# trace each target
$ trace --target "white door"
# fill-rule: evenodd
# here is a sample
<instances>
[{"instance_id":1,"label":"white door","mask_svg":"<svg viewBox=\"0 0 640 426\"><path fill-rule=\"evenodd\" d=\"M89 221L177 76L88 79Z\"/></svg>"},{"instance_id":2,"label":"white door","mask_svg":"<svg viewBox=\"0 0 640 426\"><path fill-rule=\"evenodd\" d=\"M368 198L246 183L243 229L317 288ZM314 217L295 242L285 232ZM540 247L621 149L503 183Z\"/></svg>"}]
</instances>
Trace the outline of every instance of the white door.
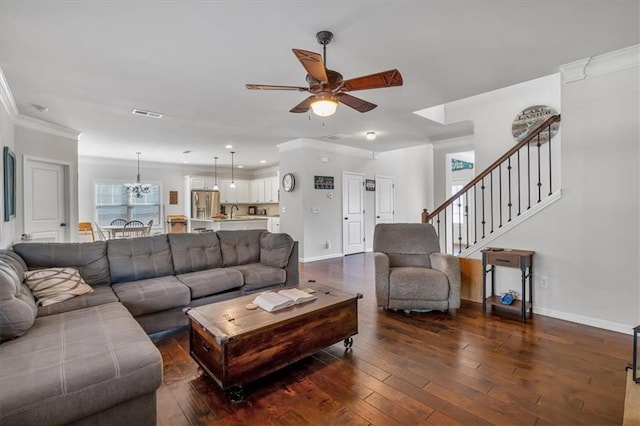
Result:
<instances>
[{"instance_id":1,"label":"white door","mask_svg":"<svg viewBox=\"0 0 640 426\"><path fill-rule=\"evenodd\" d=\"M356 253L364 252L364 232L365 226L364 222L365 218L364 211L364 175L344 172L342 181L343 187L343 253L346 255Z\"/></svg>"},{"instance_id":2,"label":"white door","mask_svg":"<svg viewBox=\"0 0 640 426\"><path fill-rule=\"evenodd\" d=\"M45 161L25 158L24 179L24 241L46 241L51 242L66 241L68 237L66 204L67 196L65 188L65 172L66 166Z\"/></svg>"},{"instance_id":3,"label":"white door","mask_svg":"<svg viewBox=\"0 0 640 426\"><path fill-rule=\"evenodd\" d=\"M376 189L376 218L375 223L394 223L395 221L394 201L395 197L395 192L394 177L379 176L375 177L376 186L375 191Z\"/></svg>"}]
</instances>

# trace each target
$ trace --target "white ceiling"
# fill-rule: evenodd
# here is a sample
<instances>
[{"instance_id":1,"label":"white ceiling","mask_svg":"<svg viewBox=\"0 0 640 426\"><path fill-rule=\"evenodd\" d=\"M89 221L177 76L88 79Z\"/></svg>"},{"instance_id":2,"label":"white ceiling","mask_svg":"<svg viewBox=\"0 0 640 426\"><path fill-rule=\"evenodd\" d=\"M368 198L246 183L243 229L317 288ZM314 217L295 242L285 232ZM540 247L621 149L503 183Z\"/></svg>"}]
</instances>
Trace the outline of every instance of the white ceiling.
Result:
<instances>
[{"instance_id":1,"label":"white ceiling","mask_svg":"<svg viewBox=\"0 0 640 426\"><path fill-rule=\"evenodd\" d=\"M322 139L339 133L352 136L336 143L377 151L401 148L457 135L466 130L464 126L446 127L417 116L412 112L557 72L559 65L639 43L639 1L628 1L295 1L0 1L0 63L21 113L82 131L78 152L83 156L135 159L135 151L142 151L142 161L211 165L214 155L220 156L219 165L228 165L232 161L224 144L234 145L236 163L251 169L277 164L277 144L302 137ZM380 106L364 115L341 104L335 116L324 119L306 114L292 114L287 111L309 95L301 92L246 91L245 83L305 85L305 72L291 51L292 47L321 52L315 33L326 28L334 33L334 40L328 47L327 66L342 73L346 79L395 68L404 76L404 86L351 93ZM131 115L134 107L166 114L159 120ZM373 130L379 134L375 142L367 142L364 133ZM48 113L37 112L30 104L46 105Z\"/></svg>"}]
</instances>

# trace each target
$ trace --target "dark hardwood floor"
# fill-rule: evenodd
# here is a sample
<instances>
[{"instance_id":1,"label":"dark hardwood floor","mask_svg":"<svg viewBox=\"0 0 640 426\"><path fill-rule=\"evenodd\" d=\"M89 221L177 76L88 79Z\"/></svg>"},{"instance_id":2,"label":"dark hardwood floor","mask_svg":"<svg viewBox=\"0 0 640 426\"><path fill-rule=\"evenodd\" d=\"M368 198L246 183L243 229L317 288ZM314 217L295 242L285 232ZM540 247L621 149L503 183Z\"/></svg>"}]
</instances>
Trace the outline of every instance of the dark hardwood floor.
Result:
<instances>
[{"instance_id":1,"label":"dark hardwood floor","mask_svg":"<svg viewBox=\"0 0 640 426\"><path fill-rule=\"evenodd\" d=\"M341 342L248 386L246 401L232 404L213 382L206 377L189 356L187 332L163 338L156 343L164 358L164 383L158 391L158 423L165 426L194 424L309 425L347 424L351 425L424 424L446 425L455 424L538 425L551 424L622 425L626 375L625 368L631 357L631 336L616 333L537 315L528 324L494 315L483 316L479 303L466 302L454 313L398 313L379 310L375 305L373 257L370 253L337 259L301 264L301 288L309 279L364 296L359 302L359 334L355 336L352 350L346 352Z\"/></svg>"}]
</instances>

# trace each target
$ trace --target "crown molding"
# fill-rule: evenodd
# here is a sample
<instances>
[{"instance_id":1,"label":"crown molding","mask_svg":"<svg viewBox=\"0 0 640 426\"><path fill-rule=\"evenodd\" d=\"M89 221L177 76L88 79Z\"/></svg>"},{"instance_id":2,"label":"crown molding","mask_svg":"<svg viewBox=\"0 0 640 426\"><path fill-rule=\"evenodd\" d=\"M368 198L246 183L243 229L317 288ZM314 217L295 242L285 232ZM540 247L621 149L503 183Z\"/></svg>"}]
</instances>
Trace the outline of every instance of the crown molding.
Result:
<instances>
[{"instance_id":1,"label":"crown molding","mask_svg":"<svg viewBox=\"0 0 640 426\"><path fill-rule=\"evenodd\" d=\"M16 103L11 90L6 79L1 67L0 69L0 100L5 109L7 110L12 121L14 121L16 116L18 116L18 111Z\"/></svg>"},{"instance_id":2,"label":"crown molding","mask_svg":"<svg viewBox=\"0 0 640 426\"><path fill-rule=\"evenodd\" d=\"M81 132L67 127L21 114L18 114L14 120L14 124L18 126L35 130L45 133L70 139L77 141L81 133Z\"/></svg>"},{"instance_id":3,"label":"crown molding","mask_svg":"<svg viewBox=\"0 0 640 426\"><path fill-rule=\"evenodd\" d=\"M0 100L3 106L7 110L13 124L19 126L43 132L49 134L71 139L77 141L81 132L67 127L21 114L18 109L13 95L2 69L0 67Z\"/></svg>"},{"instance_id":4,"label":"crown molding","mask_svg":"<svg viewBox=\"0 0 640 426\"><path fill-rule=\"evenodd\" d=\"M373 151L328 142L312 139L300 138L291 141L282 143L277 145L279 152L290 151L300 149L312 149L317 151L330 152L364 158L371 159L373 155Z\"/></svg>"},{"instance_id":5,"label":"crown molding","mask_svg":"<svg viewBox=\"0 0 640 426\"><path fill-rule=\"evenodd\" d=\"M638 44L621 49L596 56L582 59L565 64L559 67L565 83L569 83L582 80L587 78L624 70L630 68L640 66L640 44Z\"/></svg>"}]
</instances>

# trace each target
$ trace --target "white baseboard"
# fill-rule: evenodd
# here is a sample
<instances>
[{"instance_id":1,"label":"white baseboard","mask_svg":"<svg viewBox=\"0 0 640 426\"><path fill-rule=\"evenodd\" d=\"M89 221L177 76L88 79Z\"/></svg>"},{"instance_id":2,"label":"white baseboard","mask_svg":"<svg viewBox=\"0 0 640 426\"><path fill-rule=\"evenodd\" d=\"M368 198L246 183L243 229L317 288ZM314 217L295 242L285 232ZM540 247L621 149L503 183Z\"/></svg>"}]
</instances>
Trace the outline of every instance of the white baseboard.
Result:
<instances>
[{"instance_id":1,"label":"white baseboard","mask_svg":"<svg viewBox=\"0 0 640 426\"><path fill-rule=\"evenodd\" d=\"M343 253L331 253L333 254L329 254L320 256L305 258L299 258L299 262L301 263L305 263L317 261L330 259L334 258L343 257Z\"/></svg>"},{"instance_id":2,"label":"white baseboard","mask_svg":"<svg viewBox=\"0 0 640 426\"><path fill-rule=\"evenodd\" d=\"M599 319L591 317L559 311L551 309L534 306L534 315L538 314L551 317L576 323L608 330L625 334L631 335L633 330L633 326Z\"/></svg>"}]
</instances>

